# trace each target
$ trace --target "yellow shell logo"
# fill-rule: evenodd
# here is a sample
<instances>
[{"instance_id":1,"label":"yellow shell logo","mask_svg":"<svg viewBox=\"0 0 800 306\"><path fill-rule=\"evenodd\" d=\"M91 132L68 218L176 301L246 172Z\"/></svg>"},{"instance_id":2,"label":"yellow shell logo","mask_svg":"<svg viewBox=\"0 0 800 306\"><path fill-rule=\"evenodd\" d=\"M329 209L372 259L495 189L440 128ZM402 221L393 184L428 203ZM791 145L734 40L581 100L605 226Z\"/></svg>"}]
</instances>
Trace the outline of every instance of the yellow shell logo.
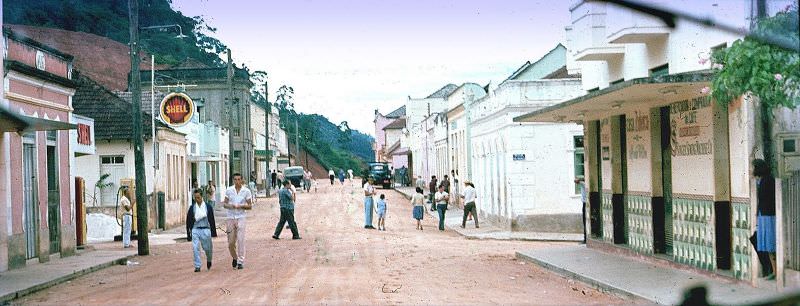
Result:
<instances>
[{"instance_id":1,"label":"yellow shell logo","mask_svg":"<svg viewBox=\"0 0 800 306\"><path fill-rule=\"evenodd\" d=\"M195 112L195 106L193 101L188 95L181 93L171 93L162 100L160 107L160 115L162 120L170 126L177 127L187 124L191 119Z\"/></svg>"}]
</instances>

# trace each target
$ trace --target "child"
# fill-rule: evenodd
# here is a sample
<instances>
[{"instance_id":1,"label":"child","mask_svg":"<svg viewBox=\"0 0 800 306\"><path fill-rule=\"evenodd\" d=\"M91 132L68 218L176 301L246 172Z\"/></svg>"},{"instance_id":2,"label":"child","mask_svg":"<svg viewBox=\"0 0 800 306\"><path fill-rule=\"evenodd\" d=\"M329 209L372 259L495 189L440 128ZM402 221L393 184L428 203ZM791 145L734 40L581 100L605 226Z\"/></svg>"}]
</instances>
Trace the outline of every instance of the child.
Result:
<instances>
[{"instance_id":1,"label":"child","mask_svg":"<svg viewBox=\"0 0 800 306\"><path fill-rule=\"evenodd\" d=\"M386 207L385 194L380 194L378 202L377 200L376 210L378 217L378 229L381 230L385 231L385 225Z\"/></svg>"}]
</instances>

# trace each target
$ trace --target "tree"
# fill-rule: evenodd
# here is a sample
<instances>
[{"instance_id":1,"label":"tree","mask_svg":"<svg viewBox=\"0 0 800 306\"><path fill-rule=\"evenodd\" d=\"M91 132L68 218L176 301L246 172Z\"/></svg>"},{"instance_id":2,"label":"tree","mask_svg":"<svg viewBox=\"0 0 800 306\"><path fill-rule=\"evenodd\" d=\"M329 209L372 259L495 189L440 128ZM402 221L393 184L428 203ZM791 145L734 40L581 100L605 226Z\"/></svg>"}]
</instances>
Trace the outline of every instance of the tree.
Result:
<instances>
[{"instance_id":1,"label":"tree","mask_svg":"<svg viewBox=\"0 0 800 306\"><path fill-rule=\"evenodd\" d=\"M762 141L764 149L764 158L772 168L776 168L772 135L772 116L774 108L787 107L793 109L800 104L800 57L798 53L760 42L750 37L745 37L734 42L730 48L718 50L712 54L714 75L712 82L711 95L717 102L726 106L742 95L751 94L759 98L762 124ZM794 5L788 7L774 16L759 19L753 30L759 35L784 36L795 44L800 44L800 31L798 31L798 7Z\"/></svg>"},{"instance_id":2,"label":"tree","mask_svg":"<svg viewBox=\"0 0 800 306\"><path fill-rule=\"evenodd\" d=\"M340 133L338 137L338 141L346 144L351 142L351 135L352 131L347 121L343 121L337 126L340 132Z\"/></svg>"}]
</instances>

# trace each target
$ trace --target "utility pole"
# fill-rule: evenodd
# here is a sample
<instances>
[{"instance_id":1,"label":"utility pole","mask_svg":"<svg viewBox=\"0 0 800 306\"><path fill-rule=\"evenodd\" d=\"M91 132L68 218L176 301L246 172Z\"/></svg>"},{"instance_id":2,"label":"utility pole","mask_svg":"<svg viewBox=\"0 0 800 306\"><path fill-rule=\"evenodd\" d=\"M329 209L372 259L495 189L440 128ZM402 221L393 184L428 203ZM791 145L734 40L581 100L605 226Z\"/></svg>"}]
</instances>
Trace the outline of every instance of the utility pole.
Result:
<instances>
[{"instance_id":1,"label":"utility pole","mask_svg":"<svg viewBox=\"0 0 800 306\"><path fill-rule=\"evenodd\" d=\"M268 98L268 82L266 79L264 84L265 90L265 135L266 143L265 147L267 156L266 167L266 174L265 185L267 186L266 190L266 197L270 197L271 185L271 178L270 163L272 159L272 155L270 149L270 121L271 105Z\"/></svg>"},{"instance_id":2,"label":"utility pole","mask_svg":"<svg viewBox=\"0 0 800 306\"><path fill-rule=\"evenodd\" d=\"M295 133L296 157L296 164L300 164L299 159L300 159L299 140L299 134L298 121L296 116L295 119Z\"/></svg>"},{"instance_id":3,"label":"utility pole","mask_svg":"<svg viewBox=\"0 0 800 306\"><path fill-rule=\"evenodd\" d=\"M226 111L228 119L229 137L229 170L228 175L229 185L231 185L230 180L231 179L235 169L234 164L234 132L233 115L232 113L236 105L233 94L233 71L231 50L227 49L227 71L228 101Z\"/></svg>"},{"instance_id":4,"label":"utility pole","mask_svg":"<svg viewBox=\"0 0 800 306\"><path fill-rule=\"evenodd\" d=\"M149 255L148 226L148 214L146 193L145 170L143 148L142 119L141 106L141 84L139 67L140 63L139 54L139 35L138 0L129 0L130 58L129 89L132 93L133 121L132 135L134 147L135 175L135 189L138 242L138 256Z\"/></svg>"}]
</instances>

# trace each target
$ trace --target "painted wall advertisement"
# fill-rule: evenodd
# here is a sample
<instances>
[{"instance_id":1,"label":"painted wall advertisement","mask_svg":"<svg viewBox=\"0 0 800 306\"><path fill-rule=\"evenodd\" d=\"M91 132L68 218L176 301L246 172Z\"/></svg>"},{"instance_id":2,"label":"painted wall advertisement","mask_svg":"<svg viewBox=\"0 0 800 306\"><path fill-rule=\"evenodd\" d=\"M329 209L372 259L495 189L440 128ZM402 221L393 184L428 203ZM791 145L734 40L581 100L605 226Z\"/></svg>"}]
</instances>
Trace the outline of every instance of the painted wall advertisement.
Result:
<instances>
[{"instance_id":1,"label":"painted wall advertisement","mask_svg":"<svg viewBox=\"0 0 800 306\"><path fill-rule=\"evenodd\" d=\"M713 112L712 101L709 96L704 96L675 102L670 105L670 141L672 156L673 186L673 192L700 195L713 195L714 189L714 183L713 176L709 177L708 173L714 173L713 168Z\"/></svg>"}]
</instances>

